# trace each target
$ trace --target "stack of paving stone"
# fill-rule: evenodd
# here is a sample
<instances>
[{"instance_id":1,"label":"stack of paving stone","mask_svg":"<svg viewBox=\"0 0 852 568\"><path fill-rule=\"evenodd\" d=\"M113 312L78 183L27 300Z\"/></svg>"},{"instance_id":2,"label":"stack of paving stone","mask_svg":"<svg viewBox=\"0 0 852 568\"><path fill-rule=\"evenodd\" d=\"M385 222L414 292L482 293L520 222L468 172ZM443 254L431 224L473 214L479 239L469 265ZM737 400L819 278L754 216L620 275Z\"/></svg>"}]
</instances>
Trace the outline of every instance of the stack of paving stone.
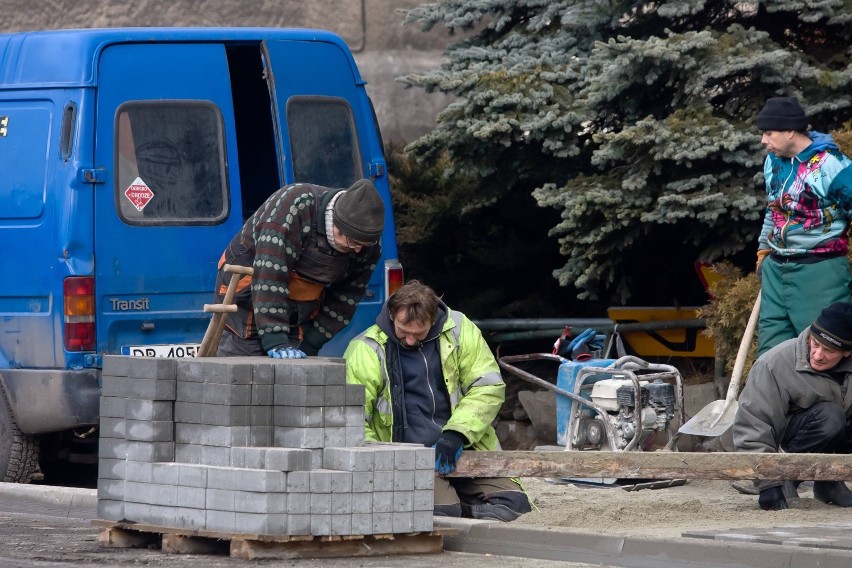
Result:
<instances>
[{"instance_id":1,"label":"stack of paving stone","mask_svg":"<svg viewBox=\"0 0 852 568\"><path fill-rule=\"evenodd\" d=\"M410 444L377 444L364 442L364 391L362 385L346 385L344 363L338 359L277 360L261 358L170 359L106 356L103 362L98 493L98 512L100 519L174 528L261 535L364 535L429 531L433 530L434 450Z\"/></svg>"}]
</instances>

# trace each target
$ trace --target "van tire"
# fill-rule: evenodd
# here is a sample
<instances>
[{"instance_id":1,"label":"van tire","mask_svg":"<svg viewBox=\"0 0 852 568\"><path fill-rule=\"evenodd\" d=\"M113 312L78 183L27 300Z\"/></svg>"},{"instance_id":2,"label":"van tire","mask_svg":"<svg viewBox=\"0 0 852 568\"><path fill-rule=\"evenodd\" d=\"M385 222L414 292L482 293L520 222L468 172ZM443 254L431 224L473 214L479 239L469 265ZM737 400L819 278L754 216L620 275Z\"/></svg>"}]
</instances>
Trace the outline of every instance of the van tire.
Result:
<instances>
[{"instance_id":1,"label":"van tire","mask_svg":"<svg viewBox=\"0 0 852 568\"><path fill-rule=\"evenodd\" d=\"M33 436L23 434L15 422L4 390L0 386L0 478L3 482L24 483L30 482L34 473L38 472L39 446L38 439Z\"/></svg>"}]
</instances>

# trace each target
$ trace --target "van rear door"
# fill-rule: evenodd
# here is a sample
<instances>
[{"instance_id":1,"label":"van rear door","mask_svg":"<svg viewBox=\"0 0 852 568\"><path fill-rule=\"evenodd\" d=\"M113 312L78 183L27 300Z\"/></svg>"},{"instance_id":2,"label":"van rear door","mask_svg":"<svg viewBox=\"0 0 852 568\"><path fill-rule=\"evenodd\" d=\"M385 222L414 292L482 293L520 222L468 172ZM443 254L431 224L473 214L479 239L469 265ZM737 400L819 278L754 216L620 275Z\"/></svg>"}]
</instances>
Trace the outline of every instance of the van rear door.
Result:
<instances>
[{"instance_id":1,"label":"van rear door","mask_svg":"<svg viewBox=\"0 0 852 568\"><path fill-rule=\"evenodd\" d=\"M276 41L263 42L263 49L275 118L279 146L280 168L287 182L307 182L329 187L347 187L358 179L369 176L369 163L378 160L383 161L376 124L362 82L355 72L350 55L334 43L319 41ZM374 272L366 292L350 325L326 344L321 355L341 355L349 340L373 322L383 302L384 277L381 269ZM388 218L392 217L386 176L373 181L387 201ZM383 243L383 257L390 250L396 254L392 224Z\"/></svg>"},{"instance_id":2,"label":"van rear door","mask_svg":"<svg viewBox=\"0 0 852 568\"><path fill-rule=\"evenodd\" d=\"M241 225L240 202L232 203L231 195L239 195L239 176L230 170L237 167L232 98L225 47L220 44L178 44L149 43L112 45L104 49L99 62L95 157L102 183L96 185L94 207L96 323L98 351L105 353L124 353L136 355L192 355L187 346L201 341L208 319L201 311L202 305L211 301L218 256Z\"/></svg>"}]
</instances>

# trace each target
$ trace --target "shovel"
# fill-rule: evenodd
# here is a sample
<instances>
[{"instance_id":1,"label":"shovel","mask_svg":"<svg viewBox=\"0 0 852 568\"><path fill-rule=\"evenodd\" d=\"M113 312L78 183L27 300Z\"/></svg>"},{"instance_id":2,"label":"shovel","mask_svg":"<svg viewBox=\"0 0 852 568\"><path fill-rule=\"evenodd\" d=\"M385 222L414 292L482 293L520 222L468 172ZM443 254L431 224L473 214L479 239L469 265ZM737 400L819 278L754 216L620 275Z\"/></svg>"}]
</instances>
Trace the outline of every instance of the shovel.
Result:
<instances>
[{"instance_id":1,"label":"shovel","mask_svg":"<svg viewBox=\"0 0 852 568\"><path fill-rule=\"evenodd\" d=\"M757 297L740 344L734 366L730 383L724 400L717 400L704 407L678 430L678 436L684 434L712 437L719 436L729 429L733 423L738 407L737 397L747 355L758 320L761 297L759 292Z\"/></svg>"}]
</instances>

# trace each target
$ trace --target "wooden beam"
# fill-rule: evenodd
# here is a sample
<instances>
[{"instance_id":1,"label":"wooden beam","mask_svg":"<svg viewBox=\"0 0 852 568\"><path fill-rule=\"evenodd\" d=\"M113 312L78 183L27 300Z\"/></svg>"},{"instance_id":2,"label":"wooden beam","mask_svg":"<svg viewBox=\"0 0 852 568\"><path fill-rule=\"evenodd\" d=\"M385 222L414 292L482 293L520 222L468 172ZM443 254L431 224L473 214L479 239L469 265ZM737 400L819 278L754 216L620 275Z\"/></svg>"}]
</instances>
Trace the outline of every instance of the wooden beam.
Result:
<instances>
[{"instance_id":1,"label":"wooden beam","mask_svg":"<svg viewBox=\"0 0 852 568\"><path fill-rule=\"evenodd\" d=\"M852 480L852 455L840 454L797 454L669 452L664 451L648 452L633 451L623 452L598 451L464 451L455 470L449 477L559 477L649 479L711 479L734 480L764 479L809 480Z\"/></svg>"}]
</instances>

